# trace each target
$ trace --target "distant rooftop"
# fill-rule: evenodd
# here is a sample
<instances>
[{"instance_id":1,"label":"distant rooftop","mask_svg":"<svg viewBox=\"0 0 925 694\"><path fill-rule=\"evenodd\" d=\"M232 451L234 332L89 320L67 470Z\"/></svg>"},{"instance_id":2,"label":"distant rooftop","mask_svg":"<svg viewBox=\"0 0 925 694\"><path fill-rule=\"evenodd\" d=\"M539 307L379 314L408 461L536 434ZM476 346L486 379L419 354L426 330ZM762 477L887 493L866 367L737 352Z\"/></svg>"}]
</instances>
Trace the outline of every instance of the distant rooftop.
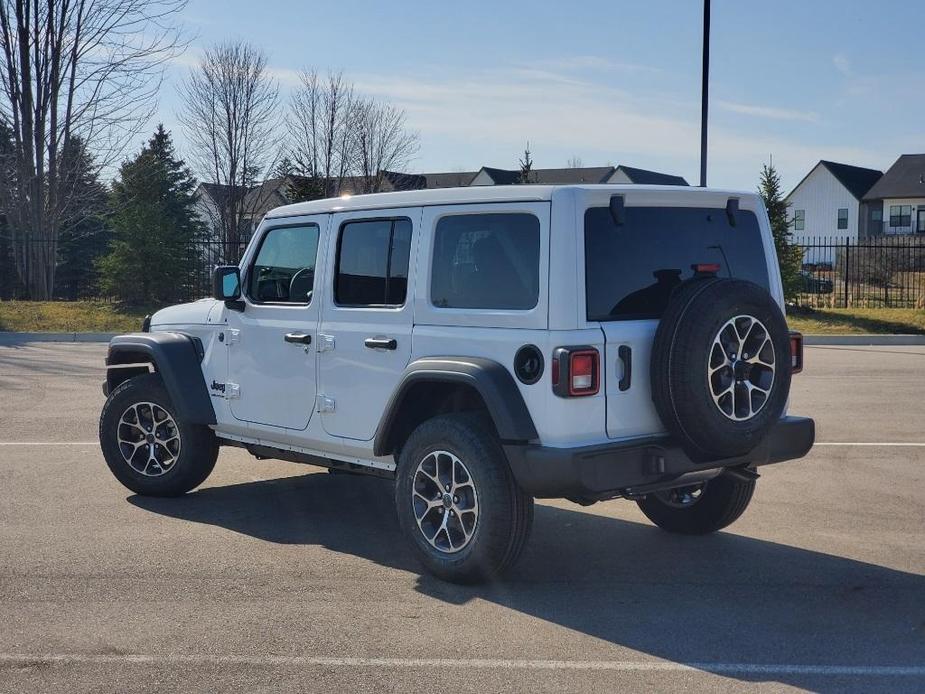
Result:
<instances>
[{"instance_id":1,"label":"distant rooftop","mask_svg":"<svg viewBox=\"0 0 925 694\"><path fill-rule=\"evenodd\" d=\"M687 182L683 177L622 165L615 168L611 166L597 167L542 168L530 170L530 183L537 184L563 185L593 183L597 184L613 182L612 177L618 172L622 172L631 183L654 185L675 185L688 186ZM512 185L521 183L521 171L517 169L504 169L492 167L483 167L474 178L478 179L483 173L494 185Z\"/></svg>"},{"instance_id":2,"label":"distant rooftop","mask_svg":"<svg viewBox=\"0 0 925 694\"><path fill-rule=\"evenodd\" d=\"M850 191L854 197L860 200L883 175L882 171L823 160L819 162L828 169L842 185Z\"/></svg>"},{"instance_id":3,"label":"distant rooftop","mask_svg":"<svg viewBox=\"0 0 925 694\"><path fill-rule=\"evenodd\" d=\"M879 180L864 194L864 200L871 200L889 198L925 198L925 154L903 154L897 160Z\"/></svg>"},{"instance_id":4,"label":"distant rooftop","mask_svg":"<svg viewBox=\"0 0 925 694\"><path fill-rule=\"evenodd\" d=\"M628 166L621 165L616 168L617 171L623 171L633 183L637 184L656 185L675 185L686 186L690 184L682 177Z\"/></svg>"}]
</instances>

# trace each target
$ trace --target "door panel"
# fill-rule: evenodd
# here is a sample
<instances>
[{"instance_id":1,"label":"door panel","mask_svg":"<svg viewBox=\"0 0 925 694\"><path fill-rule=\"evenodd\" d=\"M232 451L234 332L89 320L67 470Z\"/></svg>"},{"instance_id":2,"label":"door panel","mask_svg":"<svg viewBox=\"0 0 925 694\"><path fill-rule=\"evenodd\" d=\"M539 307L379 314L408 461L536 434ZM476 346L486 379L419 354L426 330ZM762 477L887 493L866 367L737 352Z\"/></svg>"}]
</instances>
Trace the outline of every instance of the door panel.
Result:
<instances>
[{"instance_id":1,"label":"door panel","mask_svg":"<svg viewBox=\"0 0 925 694\"><path fill-rule=\"evenodd\" d=\"M331 225L331 241L326 265L330 273L324 287L324 305L320 330L323 344L319 348L319 406L323 428L331 435L360 440L373 439L384 409L410 358L411 351L413 263L409 262L416 252L422 208L392 209L381 215L364 211L334 215Z\"/></svg>"},{"instance_id":2,"label":"door panel","mask_svg":"<svg viewBox=\"0 0 925 694\"><path fill-rule=\"evenodd\" d=\"M321 303L318 288L324 277L317 259L323 258L328 215L318 215L271 228L263 235L252 264L244 272L245 308L243 312L227 311L228 327L226 333L229 355L229 371L226 397L230 397L231 412L238 420L302 431L307 427L314 410L316 391L316 357L317 331ZM233 397L231 385L237 385L237 396Z\"/></svg>"}]
</instances>

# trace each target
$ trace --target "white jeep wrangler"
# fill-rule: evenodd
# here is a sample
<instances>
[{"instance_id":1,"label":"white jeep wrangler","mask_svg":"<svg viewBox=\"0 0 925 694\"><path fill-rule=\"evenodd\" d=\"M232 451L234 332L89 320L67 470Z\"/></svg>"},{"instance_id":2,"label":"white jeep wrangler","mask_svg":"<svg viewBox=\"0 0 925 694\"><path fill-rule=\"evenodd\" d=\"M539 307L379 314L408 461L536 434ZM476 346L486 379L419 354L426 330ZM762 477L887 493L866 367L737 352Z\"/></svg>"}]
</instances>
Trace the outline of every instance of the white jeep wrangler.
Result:
<instances>
[{"instance_id":1,"label":"white jeep wrangler","mask_svg":"<svg viewBox=\"0 0 925 694\"><path fill-rule=\"evenodd\" d=\"M448 581L476 581L495 577L516 562L531 529L534 497L570 499L582 505L619 497L635 500L653 523L671 532L701 535L725 527L742 515L753 493L758 466L804 456L815 441L812 419L785 416L791 375L802 365L802 337L787 330L779 270L766 212L755 194L677 187L580 185L484 187L379 194L286 205L266 215L239 265L215 268L214 298L167 308L145 321L142 332L115 337L110 343L100 439L107 464L120 482L138 494L169 496L191 491L211 474L220 444L240 447L260 456L394 478L398 520L429 570Z\"/></svg>"}]
</instances>

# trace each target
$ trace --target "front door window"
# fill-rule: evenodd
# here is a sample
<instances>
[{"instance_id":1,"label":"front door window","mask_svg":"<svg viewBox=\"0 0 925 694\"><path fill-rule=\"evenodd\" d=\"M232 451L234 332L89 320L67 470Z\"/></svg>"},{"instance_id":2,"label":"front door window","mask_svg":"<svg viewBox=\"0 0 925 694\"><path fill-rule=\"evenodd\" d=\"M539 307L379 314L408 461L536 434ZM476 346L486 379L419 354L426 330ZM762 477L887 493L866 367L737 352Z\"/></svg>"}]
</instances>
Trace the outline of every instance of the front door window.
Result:
<instances>
[{"instance_id":1,"label":"front door window","mask_svg":"<svg viewBox=\"0 0 925 694\"><path fill-rule=\"evenodd\" d=\"M925 233L925 209L920 208L917 212L917 216L916 233Z\"/></svg>"}]
</instances>

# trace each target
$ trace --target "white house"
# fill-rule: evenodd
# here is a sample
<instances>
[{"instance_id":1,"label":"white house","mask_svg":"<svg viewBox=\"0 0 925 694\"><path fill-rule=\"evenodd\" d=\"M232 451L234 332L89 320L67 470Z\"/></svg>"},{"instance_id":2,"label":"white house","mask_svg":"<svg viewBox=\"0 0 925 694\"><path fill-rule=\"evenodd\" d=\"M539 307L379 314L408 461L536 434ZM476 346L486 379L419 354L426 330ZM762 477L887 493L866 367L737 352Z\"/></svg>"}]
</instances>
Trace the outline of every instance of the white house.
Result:
<instances>
[{"instance_id":1,"label":"white house","mask_svg":"<svg viewBox=\"0 0 925 694\"><path fill-rule=\"evenodd\" d=\"M868 235L867 222L869 218L863 196L884 176L881 171L821 160L800 182L786 198L792 221L793 236L799 241L826 243L855 239Z\"/></svg>"},{"instance_id":2,"label":"white house","mask_svg":"<svg viewBox=\"0 0 925 694\"><path fill-rule=\"evenodd\" d=\"M871 233L898 234L925 233L925 154L908 154L900 156L890 168L864 196L864 203L867 209L867 226Z\"/></svg>"}]
</instances>

